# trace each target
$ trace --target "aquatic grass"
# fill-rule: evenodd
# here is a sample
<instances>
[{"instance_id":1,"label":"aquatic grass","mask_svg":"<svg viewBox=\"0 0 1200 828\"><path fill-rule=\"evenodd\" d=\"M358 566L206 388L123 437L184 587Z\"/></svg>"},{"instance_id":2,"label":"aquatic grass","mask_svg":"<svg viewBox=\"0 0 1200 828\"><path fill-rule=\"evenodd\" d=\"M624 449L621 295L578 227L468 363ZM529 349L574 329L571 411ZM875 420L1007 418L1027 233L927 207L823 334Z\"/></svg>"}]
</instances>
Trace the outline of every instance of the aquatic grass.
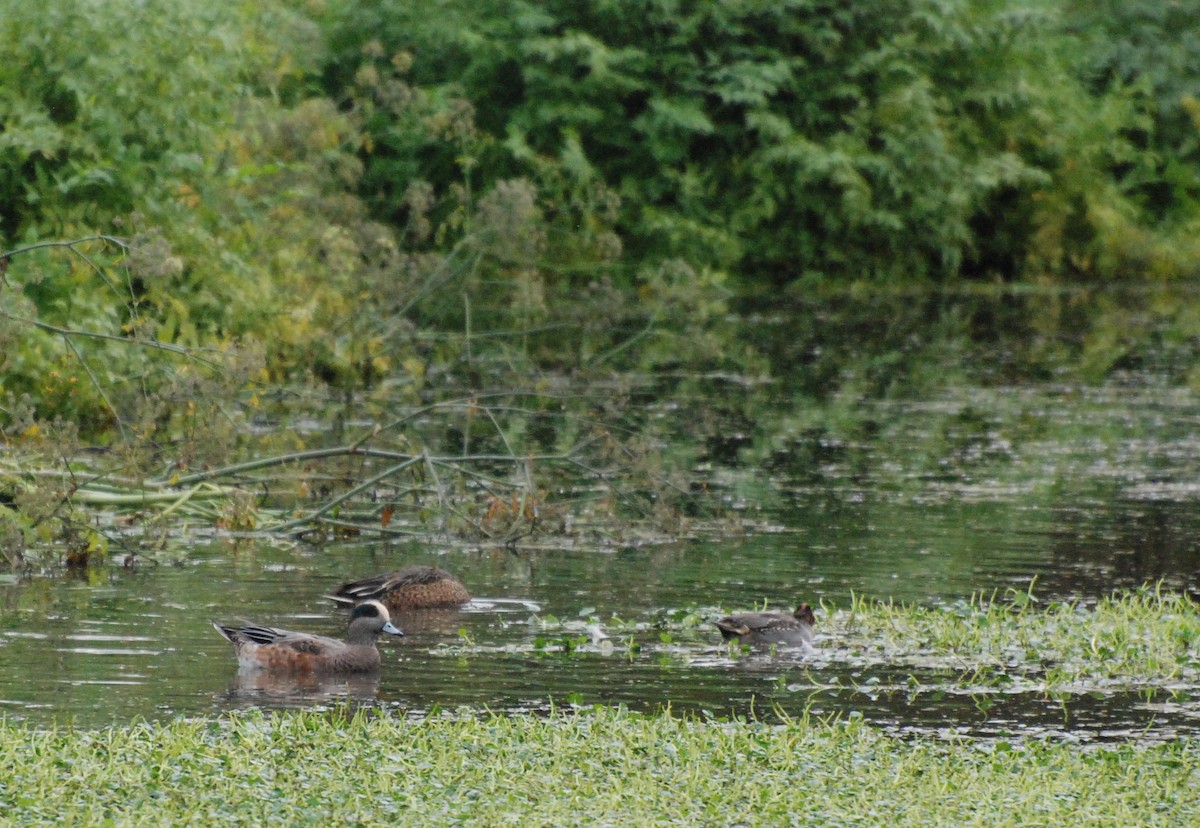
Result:
<instances>
[{"instance_id":1,"label":"aquatic grass","mask_svg":"<svg viewBox=\"0 0 1200 828\"><path fill-rule=\"evenodd\" d=\"M760 673L790 693L839 693L848 688L867 696L968 695L987 706L989 696L1027 694L1066 701L1073 697L1137 693L1148 700L1189 697L1200 687L1200 610L1191 599L1154 585L1089 602L1040 601L1032 589L996 593L950 604L923 606L854 597L848 607L823 604L818 619L817 652L781 649L776 652L723 644L713 622L731 609L722 607L659 608L641 619L587 619L618 637L612 648L598 648L584 638L585 622L533 615L530 620L533 652L569 651L584 658L609 657L617 653L629 661L650 660L692 670L748 669Z\"/></svg>"},{"instance_id":2,"label":"aquatic grass","mask_svg":"<svg viewBox=\"0 0 1200 828\"><path fill-rule=\"evenodd\" d=\"M1030 592L1011 591L1005 596L975 597L971 600L946 606L922 607L855 598L847 614L832 613L832 631L846 646L895 663L928 663L931 659L972 668L990 667L1043 672L1059 683L1200 680L1200 608L1188 597L1153 586L1102 598L1090 607L1079 602L1052 602L1041 607Z\"/></svg>"},{"instance_id":3,"label":"aquatic grass","mask_svg":"<svg viewBox=\"0 0 1200 828\"><path fill-rule=\"evenodd\" d=\"M1137 682L1200 684L1200 606L1187 597L1153 585L1108 596L1091 604L1073 601L1040 602L1032 590L1012 590L945 605L921 606L854 596L848 609L823 604L817 627L822 661L942 668L978 676L1036 675L1046 684L1126 685ZM712 621L728 612L724 608L656 609L644 620L587 618L563 620L550 615L531 616L535 651L564 642L587 644L591 630L603 628L651 653L659 645L715 648L721 643ZM746 650L726 648L733 656Z\"/></svg>"},{"instance_id":4,"label":"aquatic grass","mask_svg":"<svg viewBox=\"0 0 1200 828\"><path fill-rule=\"evenodd\" d=\"M1036 741L983 743L895 738L857 721L816 721L805 717L774 726L744 721L721 722L598 708L546 717L457 714L412 720L399 716L313 712L246 715L88 731L0 726L0 812L9 824L380 824L441 825L777 825L782 824L893 825L1182 825L1200 821L1200 745L1189 740L1143 747L1127 745L1082 749L1070 744Z\"/></svg>"}]
</instances>

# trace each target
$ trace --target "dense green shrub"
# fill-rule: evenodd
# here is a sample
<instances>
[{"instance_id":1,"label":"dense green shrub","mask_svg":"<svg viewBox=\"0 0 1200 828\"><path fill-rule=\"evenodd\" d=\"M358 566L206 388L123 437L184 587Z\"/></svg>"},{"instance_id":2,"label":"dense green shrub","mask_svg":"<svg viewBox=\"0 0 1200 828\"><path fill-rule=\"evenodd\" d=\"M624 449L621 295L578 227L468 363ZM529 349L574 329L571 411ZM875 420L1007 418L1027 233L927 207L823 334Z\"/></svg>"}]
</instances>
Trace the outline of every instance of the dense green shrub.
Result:
<instances>
[{"instance_id":1,"label":"dense green shrub","mask_svg":"<svg viewBox=\"0 0 1200 828\"><path fill-rule=\"evenodd\" d=\"M529 157L556 158L561 167L599 178L622 195L622 228L635 260L673 257L783 283L803 275L906 278L953 275L973 242L970 221L995 194L1049 180L990 128L1020 115L1020 68L1043 20L1036 16L974 12L966 3L928 2L839 4L806 0L688 5L630 0L585 4L555 2L441 3L435 16L422 4L391 0L364 14L356 5L339 6L327 79L333 91L346 89L363 47L406 57L416 82L469 100L478 126L493 138L479 182L514 174ZM385 139L367 153L369 193L386 216L404 213L400 193L381 184L414 175L438 178L447 156ZM369 124L372 136L388 130Z\"/></svg>"},{"instance_id":2,"label":"dense green shrub","mask_svg":"<svg viewBox=\"0 0 1200 828\"><path fill-rule=\"evenodd\" d=\"M164 350L127 347L130 339L262 354L261 380L307 379L353 389L400 383L419 391L431 369L478 385L485 372L690 363L743 369L754 358L713 329L731 294L776 296L781 285L807 295L861 281L1153 279L1192 275L1200 258L1195 21L1195 4L913 0L848 4L817 0L686 4L665 0L521 0L292 4L0 2L0 252L100 232L128 242L22 252L7 263L0 313L4 392L99 426L124 417L176 371L161 366Z\"/></svg>"},{"instance_id":3,"label":"dense green shrub","mask_svg":"<svg viewBox=\"0 0 1200 828\"><path fill-rule=\"evenodd\" d=\"M1129 189L1139 193L1142 205L1156 218L1195 218L1200 210L1200 60L1200 3L1120 2L1105 0L1101 2L1068 2L1067 20L1072 34L1080 40L1079 72L1097 97L1129 86L1137 90L1145 117L1129 139L1143 154L1141 164L1132 164L1116 172Z\"/></svg>"},{"instance_id":4,"label":"dense green shrub","mask_svg":"<svg viewBox=\"0 0 1200 828\"><path fill-rule=\"evenodd\" d=\"M1195 119L1186 69L1194 59L1191 5L1129 4L1107 11L1080 4L916 0L846 4L814 0L704 4L619 0L587 4L506 0L482 4L443 0L432 15L426 3L386 0L364 11L358 4L332 3L326 83L332 94L346 94L369 54L394 57L435 100L466 100L486 148L472 156L475 187L528 172L531 158L603 184L621 195L620 230L629 262L676 258L738 275L742 286L837 278L1069 277L1191 273L1197 253L1184 231L1165 236L1153 228L1164 203L1176 200L1175 215L1189 217L1195 212ZM403 181L419 178L439 185L456 161L453 147L414 143L394 119L368 121L365 188L380 216L405 217Z\"/></svg>"},{"instance_id":5,"label":"dense green shrub","mask_svg":"<svg viewBox=\"0 0 1200 828\"><path fill-rule=\"evenodd\" d=\"M311 21L281 4L128 3L104 4L57 2L34 5L3 0L0 17L0 250L27 250L7 261L3 331L8 356L2 386L12 400L26 394L36 414L58 413L106 423L140 417L151 393L175 382L180 369L152 343L225 351L236 342L268 341L273 376L320 364L327 349L343 368L351 363L335 330L356 314L364 280L394 258L388 232L370 222L355 196L357 129L327 100L309 95L305 80L320 54L319 32ZM71 256L61 248L37 248L44 240L89 236L97 231L120 237L127 243L78 245ZM72 404L65 406L46 382L55 375L71 381ZM208 350L191 368L222 359Z\"/></svg>"}]
</instances>

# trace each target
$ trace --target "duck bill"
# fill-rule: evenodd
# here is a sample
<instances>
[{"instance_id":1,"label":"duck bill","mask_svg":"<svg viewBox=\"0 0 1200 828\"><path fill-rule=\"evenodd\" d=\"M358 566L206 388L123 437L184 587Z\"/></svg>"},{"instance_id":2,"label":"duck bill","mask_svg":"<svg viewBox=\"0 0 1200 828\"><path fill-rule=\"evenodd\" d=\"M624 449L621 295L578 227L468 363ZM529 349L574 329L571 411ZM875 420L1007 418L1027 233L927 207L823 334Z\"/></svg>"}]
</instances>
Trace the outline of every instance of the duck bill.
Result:
<instances>
[{"instance_id":1,"label":"duck bill","mask_svg":"<svg viewBox=\"0 0 1200 828\"><path fill-rule=\"evenodd\" d=\"M389 621L383 626L382 631L394 636L402 636L406 635L402 631Z\"/></svg>"}]
</instances>

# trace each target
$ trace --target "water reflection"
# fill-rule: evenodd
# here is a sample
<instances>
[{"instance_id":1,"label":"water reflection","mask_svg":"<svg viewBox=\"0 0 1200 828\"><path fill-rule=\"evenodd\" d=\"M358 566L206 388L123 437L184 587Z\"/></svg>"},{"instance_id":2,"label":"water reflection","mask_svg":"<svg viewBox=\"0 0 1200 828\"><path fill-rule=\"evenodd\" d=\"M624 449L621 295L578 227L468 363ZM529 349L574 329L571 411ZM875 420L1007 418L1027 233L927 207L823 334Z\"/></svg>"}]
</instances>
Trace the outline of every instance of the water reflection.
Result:
<instances>
[{"instance_id":1,"label":"water reflection","mask_svg":"<svg viewBox=\"0 0 1200 828\"><path fill-rule=\"evenodd\" d=\"M268 673L260 670L239 669L235 674L235 679L225 698L240 706L262 704L282 704L289 705L339 701L351 701L370 702L376 699L381 681L380 673L359 674L340 676L310 675L285 675Z\"/></svg>"},{"instance_id":2,"label":"water reflection","mask_svg":"<svg viewBox=\"0 0 1200 828\"><path fill-rule=\"evenodd\" d=\"M601 550L544 539L515 551L378 543L323 546L270 542L197 542L179 564L91 570L86 577L0 581L0 709L7 718L41 724L70 719L84 726L214 712L249 706L308 706L344 701L416 712L461 705L514 711L547 710L551 704L601 702L712 713L859 716L896 732L965 733L987 739L1017 733L1076 739L1163 738L1200 733L1200 687L1122 687L1048 695L1031 681L1011 687L961 690L958 671L908 657L861 658L821 631L819 653L731 653L710 621L725 612L770 608L787 611L802 601L847 606L852 594L923 604L949 604L977 593L1034 588L1040 599L1094 599L1156 580L1175 590L1200 590L1200 482L1199 402L1188 395L1124 388L1082 393L1047 388L974 390L964 396L915 404L879 403L873 419L879 442L835 440L823 433L802 433L762 463L746 462L747 441L736 436L709 448L735 468L713 469L709 489L738 515L748 530L733 537ZM373 676L297 680L239 672L208 618L247 619L339 637L346 621L323 596L348 578L433 562L459 575L477 598L459 610L397 614L406 639L381 642L382 670ZM702 623L681 635L676 612L694 613ZM1052 440L1045 422L1054 416L1060 426Z\"/></svg>"}]
</instances>

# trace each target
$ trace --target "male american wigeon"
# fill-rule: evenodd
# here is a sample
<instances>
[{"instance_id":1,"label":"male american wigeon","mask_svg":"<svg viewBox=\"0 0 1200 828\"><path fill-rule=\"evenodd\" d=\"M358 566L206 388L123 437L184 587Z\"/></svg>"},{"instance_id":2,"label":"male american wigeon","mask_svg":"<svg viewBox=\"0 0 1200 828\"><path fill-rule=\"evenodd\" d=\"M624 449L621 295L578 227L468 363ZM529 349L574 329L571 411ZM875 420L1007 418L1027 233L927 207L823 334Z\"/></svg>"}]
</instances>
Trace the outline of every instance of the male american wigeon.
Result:
<instances>
[{"instance_id":1,"label":"male american wigeon","mask_svg":"<svg viewBox=\"0 0 1200 828\"><path fill-rule=\"evenodd\" d=\"M375 642L380 633L402 636L403 632L392 624L387 608L379 601L367 601L355 607L351 614L348 633L345 641L322 636L250 624L234 627L212 622L219 633L232 643L240 666L244 669L261 670L280 673L317 673L322 674L370 672L379 669L381 659Z\"/></svg>"},{"instance_id":2,"label":"male american wigeon","mask_svg":"<svg viewBox=\"0 0 1200 828\"><path fill-rule=\"evenodd\" d=\"M728 616L715 621L725 640L738 639L742 644L763 645L776 644L813 646L815 617L813 610L808 603L801 603L793 614L763 612L747 613Z\"/></svg>"},{"instance_id":3,"label":"male american wigeon","mask_svg":"<svg viewBox=\"0 0 1200 828\"><path fill-rule=\"evenodd\" d=\"M457 607L471 600L470 594L461 582L448 572L435 566L416 565L341 585L328 597L342 604L352 604L365 600L376 600L382 602L391 612L403 612L409 610Z\"/></svg>"}]
</instances>

